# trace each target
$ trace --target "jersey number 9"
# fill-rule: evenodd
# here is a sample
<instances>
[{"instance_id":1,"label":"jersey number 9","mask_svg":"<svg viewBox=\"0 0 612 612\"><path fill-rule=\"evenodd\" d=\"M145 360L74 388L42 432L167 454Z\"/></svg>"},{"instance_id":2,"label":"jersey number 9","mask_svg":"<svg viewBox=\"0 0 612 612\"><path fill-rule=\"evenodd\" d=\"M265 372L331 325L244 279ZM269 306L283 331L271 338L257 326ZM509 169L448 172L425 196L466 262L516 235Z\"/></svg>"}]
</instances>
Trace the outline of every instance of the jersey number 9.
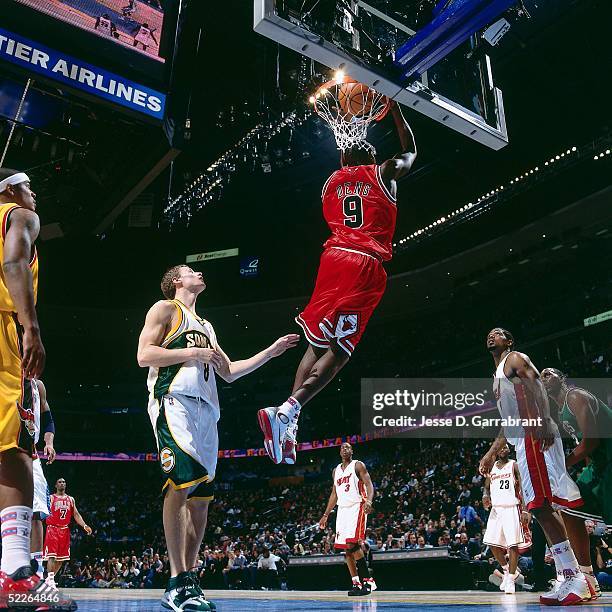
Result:
<instances>
[{"instance_id":1,"label":"jersey number 9","mask_svg":"<svg viewBox=\"0 0 612 612\"><path fill-rule=\"evenodd\" d=\"M352 195L350 196L346 196L343 201L344 225L350 228L355 229L360 228L363 224L363 208L361 195Z\"/></svg>"}]
</instances>

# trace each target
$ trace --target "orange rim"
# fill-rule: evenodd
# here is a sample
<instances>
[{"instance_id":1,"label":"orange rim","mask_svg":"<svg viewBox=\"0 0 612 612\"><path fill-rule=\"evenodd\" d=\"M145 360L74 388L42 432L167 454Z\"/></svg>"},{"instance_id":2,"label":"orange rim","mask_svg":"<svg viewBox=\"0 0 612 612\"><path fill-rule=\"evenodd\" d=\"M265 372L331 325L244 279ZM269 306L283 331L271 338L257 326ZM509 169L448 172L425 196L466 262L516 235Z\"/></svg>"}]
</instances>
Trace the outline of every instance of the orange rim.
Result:
<instances>
[{"instance_id":1,"label":"orange rim","mask_svg":"<svg viewBox=\"0 0 612 612\"><path fill-rule=\"evenodd\" d=\"M361 84L360 82L349 77L344 77L343 81L339 83L335 80L331 80L324 83L318 87L314 94L315 98L323 89L329 90L333 87L338 87L345 84ZM386 116L390 108L390 99L381 94L381 101L384 101L384 107L371 119L373 121L379 122ZM318 99L316 99L313 105L316 113L321 116L321 114L317 108L317 103ZM367 86L371 89L371 87Z\"/></svg>"}]
</instances>

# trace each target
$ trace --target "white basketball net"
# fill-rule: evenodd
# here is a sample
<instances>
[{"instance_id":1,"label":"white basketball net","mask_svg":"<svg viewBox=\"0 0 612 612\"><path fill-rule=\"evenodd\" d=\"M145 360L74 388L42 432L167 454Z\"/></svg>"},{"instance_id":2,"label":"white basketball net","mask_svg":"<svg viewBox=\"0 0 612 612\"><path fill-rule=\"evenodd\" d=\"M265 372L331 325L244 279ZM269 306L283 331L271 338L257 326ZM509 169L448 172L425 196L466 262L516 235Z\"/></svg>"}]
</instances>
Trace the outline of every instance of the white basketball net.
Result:
<instances>
[{"instance_id":1,"label":"white basketball net","mask_svg":"<svg viewBox=\"0 0 612 612\"><path fill-rule=\"evenodd\" d=\"M341 81L331 81L321 86L310 100L314 107L315 112L328 123L334 134L338 149L343 150L353 147L357 147L372 150L372 145L366 141L368 128L373 121L380 120L386 113L389 102L388 98L369 87L360 98L363 102L363 108L356 114L355 102L349 103L346 96L351 84L360 84L349 79L345 79Z\"/></svg>"}]
</instances>

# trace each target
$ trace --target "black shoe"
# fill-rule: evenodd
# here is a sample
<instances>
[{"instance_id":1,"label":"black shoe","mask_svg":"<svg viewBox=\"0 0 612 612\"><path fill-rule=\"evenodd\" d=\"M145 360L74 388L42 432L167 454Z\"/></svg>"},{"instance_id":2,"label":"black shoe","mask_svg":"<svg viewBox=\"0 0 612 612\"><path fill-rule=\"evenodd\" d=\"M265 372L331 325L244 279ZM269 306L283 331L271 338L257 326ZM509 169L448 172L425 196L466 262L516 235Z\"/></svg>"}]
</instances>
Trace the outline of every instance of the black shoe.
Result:
<instances>
[{"instance_id":1,"label":"black shoe","mask_svg":"<svg viewBox=\"0 0 612 612\"><path fill-rule=\"evenodd\" d=\"M346 594L349 596L365 596L370 594L370 590L369 587L360 585L361 584L353 584L353 586L351 590Z\"/></svg>"}]
</instances>

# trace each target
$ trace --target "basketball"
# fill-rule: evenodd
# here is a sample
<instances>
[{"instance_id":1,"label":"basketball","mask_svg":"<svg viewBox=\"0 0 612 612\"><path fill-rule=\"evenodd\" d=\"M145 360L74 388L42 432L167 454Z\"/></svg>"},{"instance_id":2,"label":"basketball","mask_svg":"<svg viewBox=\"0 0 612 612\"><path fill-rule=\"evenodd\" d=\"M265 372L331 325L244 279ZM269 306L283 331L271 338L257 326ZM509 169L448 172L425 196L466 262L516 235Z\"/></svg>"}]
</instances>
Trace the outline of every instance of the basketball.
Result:
<instances>
[{"instance_id":1,"label":"basketball","mask_svg":"<svg viewBox=\"0 0 612 612\"><path fill-rule=\"evenodd\" d=\"M350 116L363 116L371 109L374 96L373 92L368 86L361 83L345 83L340 88L338 96L338 100L344 114Z\"/></svg>"}]
</instances>

